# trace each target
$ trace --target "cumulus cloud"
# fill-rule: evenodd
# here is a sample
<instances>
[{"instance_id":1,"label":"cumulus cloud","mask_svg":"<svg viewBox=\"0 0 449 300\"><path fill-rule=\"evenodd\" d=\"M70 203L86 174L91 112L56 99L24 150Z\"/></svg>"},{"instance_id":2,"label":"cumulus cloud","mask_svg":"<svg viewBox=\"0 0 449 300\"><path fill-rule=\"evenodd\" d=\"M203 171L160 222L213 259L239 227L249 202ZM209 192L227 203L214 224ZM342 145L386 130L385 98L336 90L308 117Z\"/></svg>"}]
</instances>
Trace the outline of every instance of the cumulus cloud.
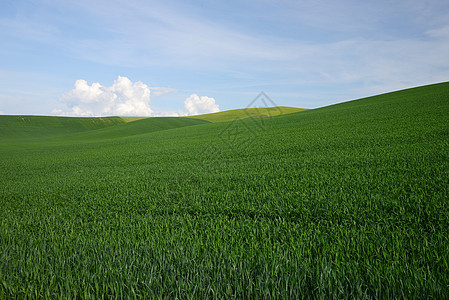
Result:
<instances>
[{"instance_id":1,"label":"cumulus cloud","mask_svg":"<svg viewBox=\"0 0 449 300\"><path fill-rule=\"evenodd\" d=\"M210 113L219 112L219 105L215 103L215 99L211 97L203 96L199 96L196 94L192 94L184 100L184 107L182 110L172 111L158 111L153 114L154 117L178 117L187 116Z\"/></svg>"},{"instance_id":2,"label":"cumulus cloud","mask_svg":"<svg viewBox=\"0 0 449 300\"><path fill-rule=\"evenodd\" d=\"M191 94L184 102L184 111L186 115L195 115L209 113L219 112L219 105L215 103L215 99L210 97L205 96L201 96L201 97L196 94Z\"/></svg>"},{"instance_id":3,"label":"cumulus cloud","mask_svg":"<svg viewBox=\"0 0 449 300\"><path fill-rule=\"evenodd\" d=\"M101 116L110 115L133 116L150 116L153 112L150 106L150 87L140 81L134 83L126 77L119 76L110 87L103 86L99 83L93 83L90 85L84 80L77 80L73 90L62 95L60 100L68 105L72 109L68 113L61 110L54 110L53 113L65 115L86 116Z\"/></svg>"},{"instance_id":4,"label":"cumulus cloud","mask_svg":"<svg viewBox=\"0 0 449 300\"><path fill-rule=\"evenodd\" d=\"M110 87L104 86L99 83L92 83L90 86L86 81L81 79L76 81L73 89L60 97L60 101L64 103L70 108L68 112L61 109L55 109L51 112L56 115L75 116L110 116L114 115L121 116L185 116L206 113L219 112L219 107L215 102L214 98L192 94L184 100L184 109L175 111L154 111L151 107L151 96L159 96L171 93L175 93L178 91L172 88L154 87L150 87L140 81L133 82L126 77L119 76Z\"/></svg>"}]
</instances>

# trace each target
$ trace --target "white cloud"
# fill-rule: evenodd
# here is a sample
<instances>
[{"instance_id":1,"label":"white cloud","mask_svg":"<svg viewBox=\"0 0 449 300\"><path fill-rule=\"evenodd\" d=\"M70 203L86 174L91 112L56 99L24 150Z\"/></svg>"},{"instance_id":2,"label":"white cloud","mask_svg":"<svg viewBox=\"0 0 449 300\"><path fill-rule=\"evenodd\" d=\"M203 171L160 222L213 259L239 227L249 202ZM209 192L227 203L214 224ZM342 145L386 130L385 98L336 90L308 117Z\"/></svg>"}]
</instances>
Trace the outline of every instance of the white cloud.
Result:
<instances>
[{"instance_id":1,"label":"white cloud","mask_svg":"<svg viewBox=\"0 0 449 300\"><path fill-rule=\"evenodd\" d=\"M162 96L171 93L177 93L177 90L172 88L164 87L151 87L152 96L159 97L157 96Z\"/></svg>"},{"instance_id":2,"label":"white cloud","mask_svg":"<svg viewBox=\"0 0 449 300\"><path fill-rule=\"evenodd\" d=\"M126 77L119 76L114 82L112 86L108 87L103 86L99 83L93 83L90 85L84 80L77 80L74 89L69 92L62 95L60 100L72 108L68 113L61 110L52 110L56 114L82 116L103 116L107 115L136 116L150 116L153 112L150 106L150 87L140 81L134 83Z\"/></svg>"},{"instance_id":3,"label":"white cloud","mask_svg":"<svg viewBox=\"0 0 449 300\"><path fill-rule=\"evenodd\" d=\"M151 107L150 95L159 96L171 93L175 93L178 91L172 88L156 87L150 87L140 81L134 83L126 77L119 76L110 87L103 86L99 83L93 83L90 85L84 80L80 79L75 82L74 89L64 94L60 97L60 101L66 104L71 108L68 112L61 109L54 109L51 114L70 116L110 116L114 115L121 116L153 116L157 117L168 116L184 116L218 112L219 107L214 98L192 94L184 100L184 109L175 111L154 111Z\"/></svg>"},{"instance_id":4,"label":"white cloud","mask_svg":"<svg viewBox=\"0 0 449 300\"><path fill-rule=\"evenodd\" d=\"M187 115L195 115L209 113L219 112L219 105L215 103L215 99L210 97L205 96L201 96L201 97L196 94L191 94L184 102L184 110Z\"/></svg>"},{"instance_id":5,"label":"white cloud","mask_svg":"<svg viewBox=\"0 0 449 300\"><path fill-rule=\"evenodd\" d=\"M184 100L184 107L182 110L172 111L159 111L155 112L152 116L157 117L179 117L211 113L219 112L219 105L215 103L215 99L211 97L203 96L199 96L196 94L192 94Z\"/></svg>"}]
</instances>

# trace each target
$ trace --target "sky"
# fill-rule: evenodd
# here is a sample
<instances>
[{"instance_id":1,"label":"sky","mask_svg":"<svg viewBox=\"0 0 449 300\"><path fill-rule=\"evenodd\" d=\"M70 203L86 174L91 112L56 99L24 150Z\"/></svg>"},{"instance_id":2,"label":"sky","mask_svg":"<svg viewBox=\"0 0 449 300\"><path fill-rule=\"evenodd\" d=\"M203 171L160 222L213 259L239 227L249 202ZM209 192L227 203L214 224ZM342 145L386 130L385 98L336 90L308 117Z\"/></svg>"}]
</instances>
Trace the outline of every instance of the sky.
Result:
<instances>
[{"instance_id":1,"label":"sky","mask_svg":"<svg viewBox=\"0 0 449 300\"><path fill-rule=\"evenodd\" d=\"M274 105L313 108L415 86L449 81L449 0L385 0L367 1L345 0L238 0L219 1L205 0L188 1L168 0L161 1L142 0L0 0L0 114L17 114L79 116L135 115L148 116L181 116L247 107L260 92L266 92Z\"/></svg>"}]
</instances>

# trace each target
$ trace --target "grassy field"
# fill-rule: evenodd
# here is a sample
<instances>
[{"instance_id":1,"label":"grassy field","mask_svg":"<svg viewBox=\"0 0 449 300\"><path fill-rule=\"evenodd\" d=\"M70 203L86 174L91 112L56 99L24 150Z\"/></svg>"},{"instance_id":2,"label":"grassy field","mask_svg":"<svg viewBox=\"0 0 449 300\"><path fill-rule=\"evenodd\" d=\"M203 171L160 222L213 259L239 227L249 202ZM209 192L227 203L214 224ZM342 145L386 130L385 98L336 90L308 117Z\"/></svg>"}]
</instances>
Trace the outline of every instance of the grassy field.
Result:
<instances>
[{"instance_id":1,"label":"grassy field","mask_svg":"<svg viewBox=\"0 0 449 300\"><path fill-rule=\"evenodd\" d=\"M81 130L75 117L60 127L60 119L49 118L31 135L41 137L24 139L30 132L28 128L0 117L0 298L183 298L187 299L210 298L449 298L449 117L449 83L442 83L270 118L247 118L230 122L174 123L172 118L159 119L159 130L151 131L153 118L132 122L137 128L126 135L122 125Z\"/></svg>"},{"instance_id":2,"label":"grassy field","mask_svg":"<svg viewBox=\"0 0 449 300\"><path fill-rule=\"evenodd\" d=\"M126 123L121 118L117 117L95 118L76 118L58 117L36 116L0 116L0 141L11 139L14 140L21 139L26 140L32 138L38 138L67 135L73 133L84 132L97 129L105 128Z\"/></svg>"}]
</instances>

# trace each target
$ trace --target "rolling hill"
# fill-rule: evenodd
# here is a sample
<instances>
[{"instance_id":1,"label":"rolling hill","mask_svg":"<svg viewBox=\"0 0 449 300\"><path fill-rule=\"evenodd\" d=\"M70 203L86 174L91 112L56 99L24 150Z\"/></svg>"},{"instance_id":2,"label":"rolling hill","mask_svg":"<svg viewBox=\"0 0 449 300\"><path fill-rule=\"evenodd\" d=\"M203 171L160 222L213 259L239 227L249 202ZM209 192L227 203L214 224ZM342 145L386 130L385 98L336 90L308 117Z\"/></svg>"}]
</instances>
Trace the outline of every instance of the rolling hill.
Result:
<instances>
[{"instance_id":1,"label":"rolling hill","mask_svg":"<svg viewBox=\"0 0 449 300\"><path fill-rule=\"evenodd\" d=\"M51 122L40 129L40 138L29 144L15 124L6 126L8 139L0 142L0 272L1 276L0 297L97 298L121 295L125 297L158 298L446 298L449 293L449 109L449 83L440 83L356 100L316 109L265 118L255 117L219 122L225 116L202 121L189 118L177 120L152 118L110 126L87 131L76 126L67 133ZM159 122L160 130L145 132L151 122Z\"/></svg>"},{"instance_id":2,"label":"rolling hill","mask_svg":"<svg viewBox=\"0 0 449 300\"><path fill-rule=\"evenodd\" d=\"M2 115L0 118L0 139L26 139L40 137L38 138L54 136L58 136L98 129L105 128L119 124L124 124L125 122L119 117L91 118L54 117L42 116L18 116Z\"/></svg>"},{"instance_id":3,"label":"rolling hill","mask_svg":"<svg viewBox=\"0 0 449 300\"><path fill-rule=\"evenodd\" d=\"M293 113L307 110L308 109L297 108L293 107L278 106L274 107L248 108L231 110L220 112L200 115L192 116L187 117L205 120L211 122L224 122L237 120L241 119L250 118L271 117L280 115Z\"/></svg>"},{"instance_id":4,"label":"rolling hill","mask_svg":"<svg viewBox=\"0 0 449 300\"><path fill-rule=\"evenodd\" d=\"M291 113L306 110L304 109L289 107L273 107L269 108L261 108L239 109L210 114L198 115L190 117L106 117L60 117L38 116L0 116L0 139L11 140L15 140L20 139L29 141L38 138L68 136L69 139L89 138L94 139L104 139L128 136L181 127L201 124L211 122L222 122L253 117L268 117Z\"/></svg>"},{"instance_id":5,"label":"rolling hill","mask_svg":"<svg viewBox=\"0 0 449 300\"><path fill-rule=\"evenodd\" d=\"M95 130L91 130L73 135L65 136L69 140L87 140L98 141L101 139L113 139L121 137L125 137L148 133L157 131L161 131L171 129L208 123L207 121L199 119L192 119L180 117L159 117L155 118L143 118L115 126L108 127Z\"/></svg>"}]
</instances>

